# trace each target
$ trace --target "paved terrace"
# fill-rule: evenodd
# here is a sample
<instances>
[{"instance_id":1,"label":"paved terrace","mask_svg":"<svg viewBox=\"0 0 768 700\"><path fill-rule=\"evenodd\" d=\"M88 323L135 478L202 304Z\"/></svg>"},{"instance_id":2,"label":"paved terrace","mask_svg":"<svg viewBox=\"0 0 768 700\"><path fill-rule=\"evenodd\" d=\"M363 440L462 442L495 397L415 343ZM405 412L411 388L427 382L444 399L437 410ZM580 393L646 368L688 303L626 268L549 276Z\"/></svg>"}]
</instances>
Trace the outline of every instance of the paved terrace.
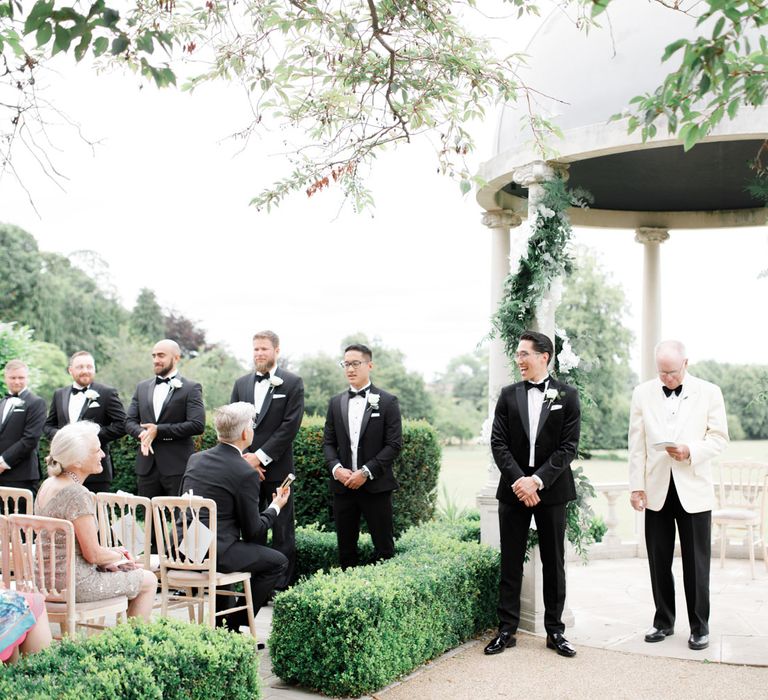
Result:
<instances>
[{"instance_id":1,"label":"paved terrace","mask_svg":"<svg viewBox=\"0 0 768 700\"><path fill-rule=\"evenodd\" d=\"M768 573L761 560L756 563L756 579L751 580L748 560L729 559L721 570L717 559L712 560L711 593L710 648L696 653L687 648L688 629L683 595L681 561L675 558L678 620L675 635L657 644L643 642L644 631L651 626L653 611L647 561L641 558L596 560L585 566L571 562L568 571L569 603L576 621L565 633L580 651L575 659L564 659L544 648L544 639L521 632L517 647L492 658L481 654L487 635L448 653L372 697L383 700L411 699L438 700L508 697L629 698L667 698L691 693L695 698L768 698ZM265 700L295 700L321 697L304 689L285 685L272 672L268 654L263 652L261 667ZM261 610L256 620L260 639L268 639L272 610L269 606Z\"/></svg>"}]
</instances>

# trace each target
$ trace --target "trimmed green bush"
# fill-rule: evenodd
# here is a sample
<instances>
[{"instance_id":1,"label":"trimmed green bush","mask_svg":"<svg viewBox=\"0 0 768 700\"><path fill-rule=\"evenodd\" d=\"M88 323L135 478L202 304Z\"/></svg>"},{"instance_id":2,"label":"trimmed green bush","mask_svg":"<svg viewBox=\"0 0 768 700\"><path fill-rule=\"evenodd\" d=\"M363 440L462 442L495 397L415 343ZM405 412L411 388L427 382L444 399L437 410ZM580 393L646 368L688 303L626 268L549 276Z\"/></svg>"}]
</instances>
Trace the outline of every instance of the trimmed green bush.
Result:
<instances>
[{"instance_id":1,"label":"trimmed green bush","mask_svg":"<svg viewBox=\"0 0 768 700\"><path fill-rule=\"evenodd\" d=\"M394 472L402 488L394 493L393 504L395 532L399 534L412 526L429 520L434 516L441 456L441 450L437 433L426 421L403 421L403 448L394 466ZM324 418L306 416L294 442L294 460L297 479L293 486L295 497L296 525L318 524L322 530L335 530L327 472L322 447ZM137 483L134 467L139 442L130 436L126 436L110 444L114 476L111 490L137 493ZM218 443L212 423L207 422L204 434L195 439L196 451L207 449ZM44 459L49 450L49 442L44 437L40 444L41 473L45 476Z\"/></svg>"},{"instance_id":2,"label":"trimmed green bush","mask_svg":"<svg viewBox=\"0 0 768 700\"><path fill-rule=\"evenodd\" d=\"M391 560L342 572L338 570L315 575L277 597L274 605L272 633L269 642L274 672L287 682L296 682L331 696L355 696L373 692L422 664L495 624L499 574L499 553L491 548L471 542L457 541L456 537L475 538L474 524L453 524L446 531L437 523L411 529L398 542L398 555Z\"/></svg>"},{"instance_id":3,"label":"trimmed green bush","mask_svg":"<svg viewBox=\"0 0 768 700\"><path fill-rule=\"evenodd\" d=\"M319 571L326 571L339 566L336 532L322 531L315 525L311 526L297 527L296 532L296 540L297 552L295 568L295 576L297 580L307 577ZM370 535L362 533L358 544L359 560L361 565L373 563L374 559L374 550Z\"/></svg>"},{"instance_id":4,"label":"trimmed green bush","mask_svg":"<svg viewBox=\"0 0 768 700\"><path fill-rule=\"evenodd\" d=\"M152 624L133 620L127 624L120 624L96 637L73 640L67 639L43 652L26 658L11 666L0 666L0 696L5 700L116 700L255 700L261 696L256 645L251 638L223 631L161 618Z\"/></svg>"}]
</instances>

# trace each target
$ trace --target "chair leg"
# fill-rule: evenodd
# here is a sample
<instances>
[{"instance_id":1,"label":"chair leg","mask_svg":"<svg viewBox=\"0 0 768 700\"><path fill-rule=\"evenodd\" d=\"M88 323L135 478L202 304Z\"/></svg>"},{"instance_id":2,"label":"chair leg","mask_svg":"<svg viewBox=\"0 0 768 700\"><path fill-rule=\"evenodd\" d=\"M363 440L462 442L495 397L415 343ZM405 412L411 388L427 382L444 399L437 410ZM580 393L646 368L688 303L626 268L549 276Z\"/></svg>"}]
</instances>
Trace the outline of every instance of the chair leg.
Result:
<instances>
[{"instance_id":1,"label":"chair leg","mask_svg":"<svg viewBox=\"0 0 768 700\"><path fill-rule=\"evenodd\" d=\"M255 625L255 618L253 608L253 603L251 585L250 577L249 579L245 580L243 584L247 610L247 616L250 633L253 639L257 641L257 637Z\"/></svg>"},{"instance_id":2,"label":"chair leg","mask_svg":"<svg viewBox=\"0 0 768 700\"><path fill-rule=\"evenodd\" d=\"M754 581L755 577L755 572L754 549L754 540L753 525L747 525L747 534L749 553L750 563L751 577Z\"/></svg>"},{"instance_id":3,"label":"chair leg","mask_svg":"<svg viewBox=\"0 0 768 700\"><path fill-rule=\"evenodd\" d=\"M213 588L209 588L208 601L208 617L207 622L212 629L216 627L216 590L215 585ZM201 614L203 609L203 604L201 601Z\"/></svg>"},{"instance_id":4,"label":"chair leg","mask_svg":"<svg viewBox=\"0 0 768 700\"><path fill-rule=\"evenodd\" d=\"M726 527L723 523L720 526L720 568L724 568L724 564L726 548Z\"/></svg>"}]
</instances>

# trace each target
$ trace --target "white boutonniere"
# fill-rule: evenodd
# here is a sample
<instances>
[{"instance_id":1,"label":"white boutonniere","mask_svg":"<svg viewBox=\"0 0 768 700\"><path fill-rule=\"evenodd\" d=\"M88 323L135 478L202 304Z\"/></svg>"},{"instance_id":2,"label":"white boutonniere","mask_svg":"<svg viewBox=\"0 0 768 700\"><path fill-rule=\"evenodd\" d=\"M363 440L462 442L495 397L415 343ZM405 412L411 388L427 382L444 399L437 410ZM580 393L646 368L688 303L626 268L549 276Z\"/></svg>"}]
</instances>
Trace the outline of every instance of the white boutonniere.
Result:
<instances>
[{"instance_id":1,"label":"white boutonniere","mask_svg":"<svg viewBox=\"0 0 768 700\"><path fill-rule=\"evenodd\" d=\"M84 394L85 398L90 402L97 400L100 396L98 392L92 389L88 389Z\"/></svg>"},{"instance_id":2,"label":"white boutonniere","mask_svg":"<svg viewBox=\"0 0 768 700\"><path fill-rule=\"evenodd\" d=\"M544 398L549 402L548 405L550 408L554 401L560 397L560 394L557 389L553 388L549 388L545 391Z\"/></svg>"},{"instance_id":3,"label":"white boutonniere","mask_svg":"<svg viewBox=\"0 0 768 700\"><path fill-rule=\"evenodd\" d=\"M175 377L170 380L169 384L172 389L179 389L183 387L183 383L177 378Z\"/></svg>"},{"instance_id":4,"label":"white boutonniere","mask_svg":"<svg viewBox=\"0 0 768 700\"><path fill-rule=\"evenodd\" d=\"M8 400L12 409L19 408L25 405L25 400L18 397L12 397Z\"/></svg>"},{"instance_id":5,"label":"white boutonniere","mask_svg":"<svg viewBox=\"0 0 768 700\"><path fill-rule=\"evenodd\" d=\"M379 406L380 396L379 394L374 394L369 392L367 396L367 401L370 406L374 409L378 409Z\"/></svg>"},{"instance_id":6,"label":"white boutonniere","mask_svg":"<svg viewBox=\"0 0 768 700\"><path fill-rule=\"evenodd\" d=\"M272 387L278 387L284 383L284 380L280 377L275 375L271 375L269 379L269 382Z\"/></svg>"}]
</instances>

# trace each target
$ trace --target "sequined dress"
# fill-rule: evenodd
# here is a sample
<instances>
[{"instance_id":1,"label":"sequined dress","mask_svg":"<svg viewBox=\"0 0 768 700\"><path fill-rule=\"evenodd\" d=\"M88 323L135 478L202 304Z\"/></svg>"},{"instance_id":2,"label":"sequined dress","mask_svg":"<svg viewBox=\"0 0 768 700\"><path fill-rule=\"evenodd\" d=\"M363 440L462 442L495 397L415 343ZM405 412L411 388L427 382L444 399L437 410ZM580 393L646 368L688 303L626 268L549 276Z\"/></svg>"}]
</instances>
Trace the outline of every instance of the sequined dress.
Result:
<instances>
[{"instance_id":1,"label":"sequined dress","mask_svg":"<svg viewBox=\"0 0 768 700\"><path fill-rule=\"evenodd\" d=\"M95 565L88 562L83 557L79 543L75 537L75 562L76 602L92 602L125 594L130 600L138 595L143 577L143 569L124 572L100 572ZM72 522L83 515L89 515L95 519L95 506L92 494L83 485L73 484L56 493L43 507L35 506L35 515L64 519ZM56 548L57 561L56 566L57 573L64 570L65 554L64 535L57 535ZM57 587L63 587L63 575L57 582ZM44 554L44 567L48 570L47 554ZM49 548L45 545L44 552Z\"/></svg>"}]
</instances>

